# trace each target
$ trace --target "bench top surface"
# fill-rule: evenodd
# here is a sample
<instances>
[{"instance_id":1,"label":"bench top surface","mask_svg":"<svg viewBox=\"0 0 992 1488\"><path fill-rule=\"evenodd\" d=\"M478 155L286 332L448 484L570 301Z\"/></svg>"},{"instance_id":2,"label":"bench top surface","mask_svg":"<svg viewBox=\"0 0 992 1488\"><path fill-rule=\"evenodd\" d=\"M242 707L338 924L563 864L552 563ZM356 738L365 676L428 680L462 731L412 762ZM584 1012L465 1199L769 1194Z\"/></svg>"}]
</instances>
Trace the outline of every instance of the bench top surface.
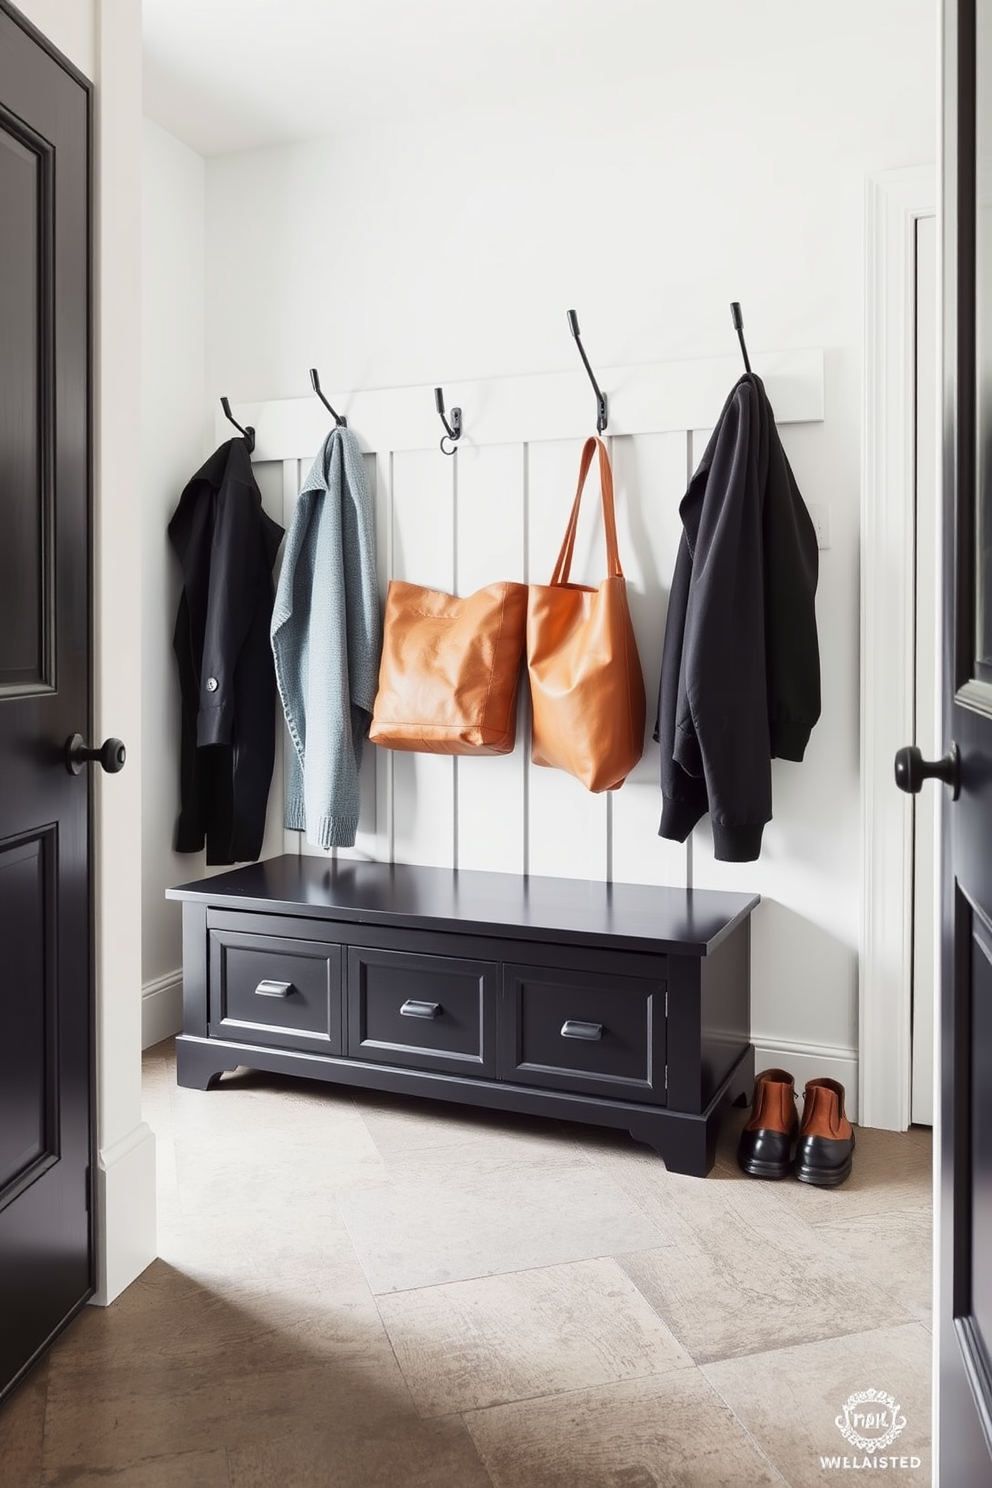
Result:
<instances>
[{"instance_id":1,"label":"bench top surface","mask_svg":"<svg viewBox=\"0 0 992 1488\"><path fill-rule=\"evenodd\" d=\"M166 897L237 910L413 928L428 928L535 939L546 938L549 932L558 940L575 943L596 942L705 957L758 905L759 896L720 891L599 882L316 857L283 855L169 889Z\"/></svg>"}]
</instances>

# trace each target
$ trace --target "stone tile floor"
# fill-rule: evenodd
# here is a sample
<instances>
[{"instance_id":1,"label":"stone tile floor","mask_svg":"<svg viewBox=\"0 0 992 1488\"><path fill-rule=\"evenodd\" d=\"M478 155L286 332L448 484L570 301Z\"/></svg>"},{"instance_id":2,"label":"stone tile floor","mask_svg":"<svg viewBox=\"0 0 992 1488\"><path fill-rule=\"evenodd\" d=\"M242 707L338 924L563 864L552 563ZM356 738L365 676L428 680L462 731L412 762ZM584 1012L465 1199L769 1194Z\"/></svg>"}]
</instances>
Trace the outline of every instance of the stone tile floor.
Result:
<instances>
[{"instance_id":1,"label":"stone tile floor","mask_svg":"<svg viewBox=\"0 0 992 1488\"><path fill-rule=\"evenodd\" d=\"M818 1488L845 1479L841 1460L859 1455L835 1424L852 1392L876 1387L894 1395L906 1425L883 1454L903 1462L886 1479L913 1488L930 1483L931 1133L859 1131L853 1177L836 1191L747 1179L733 1160L744 1111L727 1115L715 1170L705 1181L669 1174L655 1154L621 1134L353 1091L241 1070L208 1094L178 1089L171 1040L144 1056L145 1114L159 1137L160 1257L110 1309L86 1308L0 1412L0 1483L5 1488L600 1488Z\"/></svg>"}]
</instances>

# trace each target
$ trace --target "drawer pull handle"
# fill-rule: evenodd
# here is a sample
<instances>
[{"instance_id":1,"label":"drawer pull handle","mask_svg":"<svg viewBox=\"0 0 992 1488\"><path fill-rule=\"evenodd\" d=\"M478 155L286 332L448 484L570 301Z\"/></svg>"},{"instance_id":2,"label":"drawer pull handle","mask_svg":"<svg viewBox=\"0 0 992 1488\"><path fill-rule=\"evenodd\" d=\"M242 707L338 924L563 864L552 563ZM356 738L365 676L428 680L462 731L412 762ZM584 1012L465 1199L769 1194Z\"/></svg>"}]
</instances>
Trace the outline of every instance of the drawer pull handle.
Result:
<instances>
[{"instance_id":1,"label":"drawer pull handle","mask_svg":"<svg viewBox=\"0 0 992 1488\"><path fill-rule=\"evenodd\" d=\"M603 1024L570 1019L565 1021L561 1029L561 1037L593 1041L601 1040L603 1031Z\"/></svg>"},{"instance_id":2,"label":"drawer pull handle","mask_svg":"<svg viewBox=\"0 0 992 1488\"><path fill-rule=\"evenodd\" d=\"M441 1013L441 1007L439 1003L412 999L408 999L401 1007L400 1012L402 1016L430 1019L436 1018Z\"/></svg>"},{"instance_id":3,"label":"drawer pull handle","mask_svg":"<svg viewBox=\"0 0 992 1488\"><path fill-rule=\"evenodd\" d=\"M255 995L277 998L286 998L295 990L292 983L265 979L258 984L255 990Z\"/></svg>"}]
</instances>

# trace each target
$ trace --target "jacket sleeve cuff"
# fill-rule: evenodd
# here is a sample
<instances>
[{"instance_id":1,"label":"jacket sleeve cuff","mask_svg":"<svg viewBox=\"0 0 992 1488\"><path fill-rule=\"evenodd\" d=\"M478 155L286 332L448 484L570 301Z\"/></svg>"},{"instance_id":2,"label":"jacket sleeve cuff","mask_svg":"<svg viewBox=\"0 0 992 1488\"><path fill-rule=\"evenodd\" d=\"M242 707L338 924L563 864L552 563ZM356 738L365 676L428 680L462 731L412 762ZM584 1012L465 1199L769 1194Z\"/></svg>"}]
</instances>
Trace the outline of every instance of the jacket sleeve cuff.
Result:
<instances>
[{"instance_id":1,"label":"jacket sleeve cuff","mask_svg":"<svg viewBox=\"0 0 992 1488\"><path fill-rule=\"evenodd\" d=\"M804 723L786 719L772 720L770 722L770 736L771 756L801 763L811 732L811 726Z\"/></svg>"},{"instance_id":2,"label":"jacket sleeve cuff","mask_svg":"<svg viewBox=\"0 0 992 1488\"><path fill-rule=\"evenodd\" d=\"M740 862L755 861L760 855L763 830L763 824L753 825L727 825L712 821L712 829L715 859L719 861Z\"/></svg>"},{"instance_id":3,"label":"jacket sleeve cuff","mask_svg":"<svg viewBox=\"0 0 992 1488\"><path fill-rule=\"evenodd\" d=\"M704 813L705 807L701 808L693 803L671 798L664 798L659 835L665 838L683 843Z\"/></svg>"}]
</instances>

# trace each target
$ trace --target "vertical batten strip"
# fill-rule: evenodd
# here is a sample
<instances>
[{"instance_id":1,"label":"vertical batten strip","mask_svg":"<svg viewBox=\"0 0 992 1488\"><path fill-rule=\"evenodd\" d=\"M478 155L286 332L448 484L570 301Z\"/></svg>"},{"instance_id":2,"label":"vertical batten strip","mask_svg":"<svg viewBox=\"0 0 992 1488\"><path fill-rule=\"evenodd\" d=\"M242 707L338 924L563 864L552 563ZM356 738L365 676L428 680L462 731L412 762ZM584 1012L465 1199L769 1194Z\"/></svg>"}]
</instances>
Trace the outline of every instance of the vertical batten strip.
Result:
<instances>
[{"instance_id":1,"label":"vertical batten strip","mask_svg":"<svg viewBox=\"0 0 992 1488\"><path fill-rule=\"evenodd\" d=\"M614 876L614 809L615 791L606 794L605 813L606 856L605 867L605 883L612 884ZM604 434L603 439L606 446L612 470L616 468L616 441L613 435ZM619 488L619 482L614 481L615 490Z\"/></svg>"},{"instance_id":2,"label":"vertical batten strip","mask_svg":"<svg viewBox=\"0 0 992 1488\"><path fill-rule=\"evenodd\" d=\"M379 794L378 751L365 739L362 748L359 773L360 809L354 847L334 849L333 858L381 860L387 851ZM381 585L382 564L379 554L380 510L380 461L374 453L363 449L363 463L374 515L376 549L377 591Z\"/></svg>"},{"instance_id":3,"label":"vertical batten strip","mask_svg":"<svg viewBox=\"0 0 992 1488\"><path fill-rule=\"evenodd\" d=\"M449 460L440 454L435 443L432 449L396 450L393 455L393 577L449 593L453 586L453 486ZM451 868L452 864L452 839L454 810L452 757L426 753L393 751L393 778L394 854L398 861Z\"/></svg>"},{"instance_id":4,"label":"vertical batten strip","mask_svg":"<svg viewBox=\"0 0 992 1488\"><path fill-rule=\"evenodd\" d=\"M394 453L391 449L379 459L380 471L384 470L387 475L380 519L382 523L385 538L383 567L380 571L381 600L384 606L389 577L395 572L393 475ZM377 750L375 745L377 760L377 774L383 781L388 860L391 864L395 862L395 792L394 755L392 751Z\"/></svg>"},{"instance_id":5,"label":"vertical batten strip","mask_svg":"<svg viewBox=\"0 0 992 1488\"><path fill-rule=\"evenodd\" d=\"M450 457L451 477L451 515L452 549L451 555L452 593L456 595L460 594L459 583L459 509L458 500L459 446L456 446L454 455ZM451 762L451 783L452 801L451 824L452 828L451 847L451 865L456 871L459 866L459 761L456 755Z\"/></svg>"},{"instance_id":6,"label":"vertical batten strip","mask_svg":"<svg viewBox=\"0 0 992 1488\"><path fill-rule=\"evenodd\" d=\"M531 705L525 645L525 652L518 718L518 732L523 741L522 767L522 872L527 876L530 871L530 776L529 762L531 734ZM523 522L522 537L523 582L529 585L531 572L530 551L530 477L529 442L524 442L521 447L522 513Z\"/></svg>"},{"instance_id":7,"label":"vertical batten strip","mask_svg":"<svg viewBox=\"0 0 992 1488\"><path fill-rule=\"evenodd\" d=\"M277 695L276 703L277 715L276 767L273 778L280 783L279 811L281 820L285 824L285 806L288 790L289 749L293 748L286 725L281 700ZM294 457L282 460L282 496L281 523L288 534L292 522L301 484L300 461ZM283 851L300 857L304 850L304 834L287 828L283 824ZM276 577L281 566L282 558L280 554Z\"/></svg>"},{"instance_id":8,"label":"vertical batten strip","mask_svg":"<svg viewBox=\"0 0 992 1488\"><path fill-rule=\"evenodd\" d=\"M694 885L694 835L690 833L685 844L685 885L687 889L692 889ZM685 480L687 489L694 472L693 453L693 434L691 430L686 430L686 473Z\"/></svg>"},{"instance_id":9,"label":"vertical batten strip","mask_svg":"<svg viewBox=\"0 0 992 1488\"><path fill-rule=\"evenodd\" d=\"M680 887L684 885L685 857L683 846L659 838L660 800L660 749L654 738L668 593L682 529L679 513L686 459L686 435L682 432L636 436L616 435L613 445L619 547L628 589L628 600L645 687L646 709L643 754L611 803L613 878L620 882L641 882Z\"/></svg>"},{"instance_id":10,"label":"vertical batten strip","mask_svg":"<svg viewBox=\"0 0 992 1488\"><path fill-rule=\"evenodd\" d=\"M465 596L497 581L523 581L525 550L523 476L519 446L511 444L480 446L463 442L457 457L457 546L456 553L457 593ZM524 800L521 744L523 720L518 713L516 750L507 756L459 757L456 767L458 785L457 860L459 867L518 873L524 871Z\"/></svg>"}]
</instances>

